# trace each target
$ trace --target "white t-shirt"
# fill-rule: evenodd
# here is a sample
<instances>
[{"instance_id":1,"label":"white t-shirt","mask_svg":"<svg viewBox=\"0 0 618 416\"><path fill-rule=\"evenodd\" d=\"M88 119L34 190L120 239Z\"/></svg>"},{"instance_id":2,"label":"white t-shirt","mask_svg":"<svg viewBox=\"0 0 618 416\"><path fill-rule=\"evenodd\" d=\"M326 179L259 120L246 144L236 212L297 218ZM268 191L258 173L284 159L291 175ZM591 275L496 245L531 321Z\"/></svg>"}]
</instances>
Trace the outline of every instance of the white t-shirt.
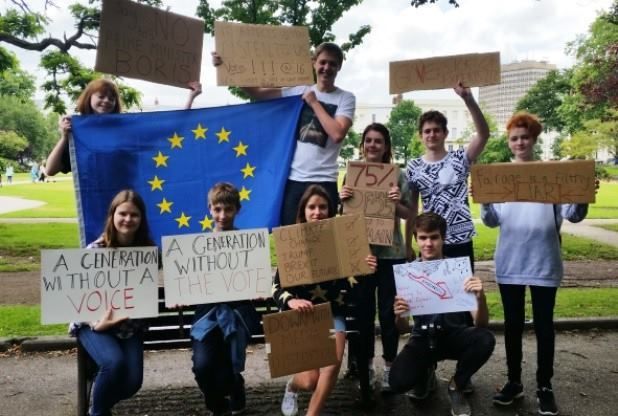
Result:
<instances>
[{"instance_id":1,"label":"white t-shirt","mask_svg":"<svg viewBox=\"0 0 618 416\"><path fill-rule=\"evenodd\" d=\"M342 142L336 143L327 134L312 110L309 106L304 106L298 131L296 136L297 144L291 167L289 179L301 182L332 182L338 179L338 169L337 160ZM300 86L281 89L283 97L302 94L309 88L315 92L317 98L328 113L333 117L342 116L346 117L353 121L355 110L355 96L351 93L338 88L331 92L320 92L315 85L312 86Z\"/></svg>"}]
</instances>

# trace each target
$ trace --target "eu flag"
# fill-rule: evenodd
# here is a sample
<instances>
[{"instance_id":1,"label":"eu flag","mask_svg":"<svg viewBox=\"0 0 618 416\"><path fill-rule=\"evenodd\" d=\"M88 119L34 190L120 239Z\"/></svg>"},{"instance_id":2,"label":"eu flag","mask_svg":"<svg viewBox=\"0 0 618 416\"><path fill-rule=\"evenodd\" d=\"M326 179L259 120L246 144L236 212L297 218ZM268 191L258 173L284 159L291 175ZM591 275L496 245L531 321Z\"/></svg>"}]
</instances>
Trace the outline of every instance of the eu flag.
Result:
<instances>
[{"instance_id":1,"label":"eu flag","mask_svg":"<svg viewBox=\"0 0 618 416\"><path fill-rule=\"evenodd\" d=\"M273 227L278 225L283 192L295 145L295 132L302 105L300 96L222 107L177 111L77 116L72 118L73 139L71 143L72 169L74 174L82 245L97 239L103 229L107 209L112 198L119 191L126 188L134 189L143 197L147 206L147 216L153 237L159 245L163 235L205 232L215 227L207 207L207 191L216 183L222 181L230 182L239 189L242 207L234 225L240 228Z\"/></svg>"}]
</instances>

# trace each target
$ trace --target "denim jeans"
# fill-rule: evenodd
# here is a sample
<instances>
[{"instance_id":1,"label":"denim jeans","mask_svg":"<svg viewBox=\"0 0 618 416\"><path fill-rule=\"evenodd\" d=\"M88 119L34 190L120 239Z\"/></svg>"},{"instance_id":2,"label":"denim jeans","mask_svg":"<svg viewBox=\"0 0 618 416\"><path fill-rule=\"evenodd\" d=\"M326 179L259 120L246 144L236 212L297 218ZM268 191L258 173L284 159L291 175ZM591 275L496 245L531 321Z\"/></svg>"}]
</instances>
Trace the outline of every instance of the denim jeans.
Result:
<instances>
[{"instance_id":1,"label":"denim jeans","mask_svg":"<svg viewBox=\"0 0 618 416\"><path fill-rule=\"evenodd\" d=\"M302 196L305 191L309 186L314 184L322 186L326 190L330 197L333 205L336 209L339 199L337 188L337 182L301 182L290 180L288 179L285 188L281 213L281 225L290 225L296 223L296 217L299 203Z\"/></svg>"},{"instance_id":2,"label":"denim jeans","mask_svg":"<svg viewBox=\"0 0 618 416\"><path fill-rule=\"evenodd\" d=\"M120 401L131 397L140 389L143 379L143 342L141 336L135 335L127 339L120 339L109 331L95 332L89 327L81 327L77 335L78 340L98 366L98 370L92 392L92 405L90 411L90 416L97 416L110 415L112 407Z\"/></svg>"}]
</instances>

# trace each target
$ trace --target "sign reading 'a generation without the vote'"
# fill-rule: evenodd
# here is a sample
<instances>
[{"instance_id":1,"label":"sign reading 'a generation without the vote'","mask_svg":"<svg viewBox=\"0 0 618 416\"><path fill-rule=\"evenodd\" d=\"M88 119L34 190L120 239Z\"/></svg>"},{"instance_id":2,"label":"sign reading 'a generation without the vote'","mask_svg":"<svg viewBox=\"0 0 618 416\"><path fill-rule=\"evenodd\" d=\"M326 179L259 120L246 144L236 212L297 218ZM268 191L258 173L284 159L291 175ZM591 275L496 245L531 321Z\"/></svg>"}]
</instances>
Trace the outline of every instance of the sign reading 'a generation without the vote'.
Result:
<instances>
[{"instance_id":1,"label":"sign reading 'a generation without the vote'","mask_svg":"<svg viewBox=\"0 0 618 416\"><path fill-rule=\"evenodd\" d=\"M353 196L343 201L343 214L354 213L359 213L365 216L368 238L371 244L387 246L392 246L394 229L395 203L389 199L388 194L391 188L398 184L399 168L395 165L381 163L349 162L346 173L345 184L353 190Z\"/></svg>"},{"instance_id":2,"label":"sign reading 'a generation without the vote'","mask_svg":"<svg viewBox=\"0 0 618 416\"><path fill-rule=\"evenodd\" d=\"M274 87L304 85L313 84L313 74L309 50L310 46L308 28L300 26L281 26L246 24L223 22L215 22L215 41L217 53L222 57L222 65L217 67L217 85L229 85L251 87Z\"/></svg>"},{"instance_id":3,"label":"sign reading 'a generation without the vote'","mask_svg":"<svg viewBox=\"0 0 618 416\"><path fill-rule=\"evenodd\" d=\"M520 201L548 203L593 203L595 199L596 182L594 161L587 160L577 161L543 162L503 163L473 165L471 169L471 179L474 202L479 203L504 202L515 202Z\"/></svg>"},{"instance_id":4,"label":"sign reading 'a generation without the vote'","mask_svg":"<svg viewBox=\"0 0 618 416\"><path fill-rule=\"evenodd\" d=\"M166 306L199 304L260 298L271 296L272 274L270 263L270 249L267 229L250 229L246 230L170 236L162 237L165 293Z\"/></svg>"},{"instance_id":5,"label":"sign reading 'a generation without the vote'","mask_svg":"<svg viewBox=\"0 0 618 416\"><path fill-rule=\"evenodd\" d=\"M41 250L41 316L43 324L62 323L73 321L93 321L100 318L107 309L113 308L115 316L127 316L133 318L149 317L158 315L157 298L158 274L158 247L127 247L111 249L83 249Z\"/></svg>"},{"instance_id":6,"label":"sign reading 'a generation without the vote'","mask_svg":"<svg viewBox=\"0 0 618 416\"><path fill-rule=\"evenodd\" d=\"M188 88L188 82L200 80L201 60L204 24L201 20L183 16L126 0L104 0L103 3L95 69L100 72L135 78L162 84Z\"/></svg>"},{"instance_id":7,"label":"sign reading 'a generation without the vote'","mask_svg":"<svg viewBox=\"0 0 618 416\"><path fill-rule=\"evenodd\" d=\"M271 376L273 378L296 373L312 369L324 367L335 364L337 360L335 339L331 335L331 330L333 326L333 321L330 303L315 305L311 312L303 312L292 310L263 316L263 323Z\"/></svg>"}]
</instances>

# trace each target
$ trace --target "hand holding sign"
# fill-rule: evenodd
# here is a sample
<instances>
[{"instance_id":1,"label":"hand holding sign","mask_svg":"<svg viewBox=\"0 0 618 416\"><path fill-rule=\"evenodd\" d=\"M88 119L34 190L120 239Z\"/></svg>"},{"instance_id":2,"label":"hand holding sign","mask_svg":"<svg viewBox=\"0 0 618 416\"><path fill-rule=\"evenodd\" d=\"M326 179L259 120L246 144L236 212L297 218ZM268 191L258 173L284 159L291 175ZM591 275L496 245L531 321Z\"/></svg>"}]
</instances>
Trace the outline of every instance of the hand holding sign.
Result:
<instances>
[{"instance_id":1,"label":"hand holding sign","mask_svg":"<svg viewBox=\"0 0 618 416\"><path fill-rule=\"evenodd\" d=\"M105 312L100 320L96 321L92 327L95 331L104 331L114 326L119 323L128 319L128 316L123 316L113 317L114 313L113 307L109 307Z\"/></svg>"}]
</instances>

